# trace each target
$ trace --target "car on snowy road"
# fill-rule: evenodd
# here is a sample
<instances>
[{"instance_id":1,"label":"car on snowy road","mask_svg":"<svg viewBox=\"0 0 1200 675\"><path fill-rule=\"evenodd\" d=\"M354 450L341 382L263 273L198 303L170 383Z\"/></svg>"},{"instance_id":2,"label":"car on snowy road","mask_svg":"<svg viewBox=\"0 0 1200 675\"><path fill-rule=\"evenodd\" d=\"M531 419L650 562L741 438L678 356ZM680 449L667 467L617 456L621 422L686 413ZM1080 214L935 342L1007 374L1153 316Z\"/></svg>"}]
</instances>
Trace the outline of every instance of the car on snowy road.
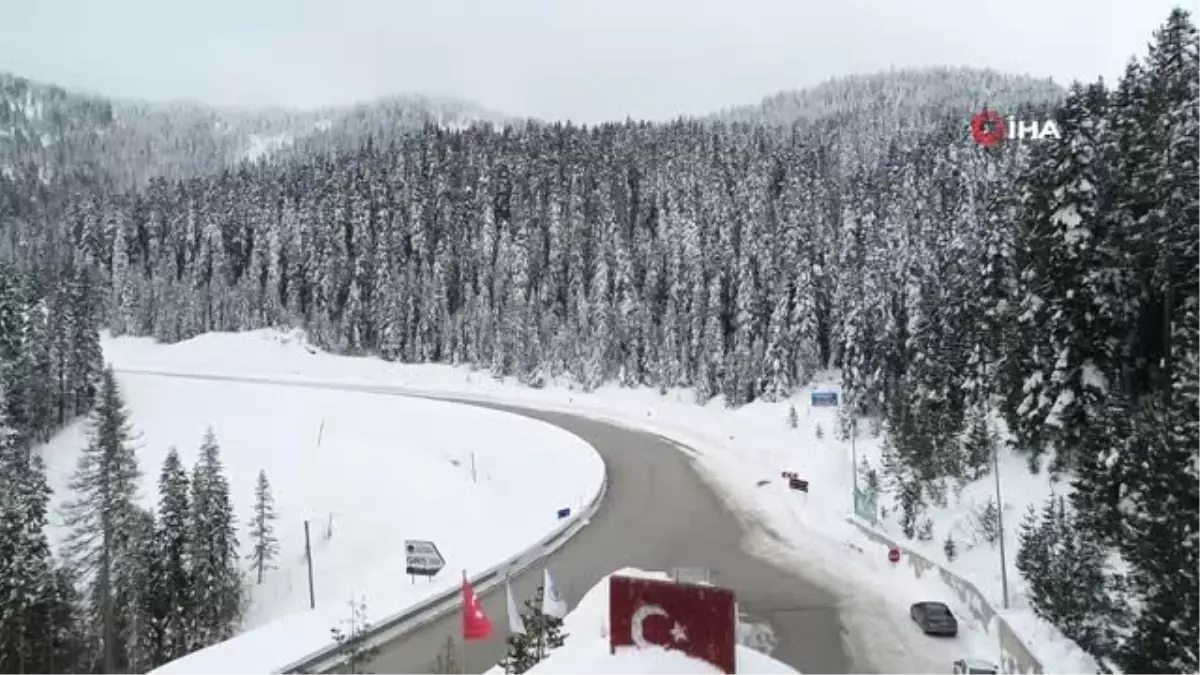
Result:
<instances>
[{"instance_id":1,"label":"car on snowy road","mask_svg":"<svg viewBox=\"0 0 1200 675\"><path fill-rule=\"evenodd\" d=\"M949 637L955 637L957 633L957 621L950 609L943 603L931 601L925 601L912 604L910 610L910 616L926 635L933 635Z\"/></svg>"}]
</instances>

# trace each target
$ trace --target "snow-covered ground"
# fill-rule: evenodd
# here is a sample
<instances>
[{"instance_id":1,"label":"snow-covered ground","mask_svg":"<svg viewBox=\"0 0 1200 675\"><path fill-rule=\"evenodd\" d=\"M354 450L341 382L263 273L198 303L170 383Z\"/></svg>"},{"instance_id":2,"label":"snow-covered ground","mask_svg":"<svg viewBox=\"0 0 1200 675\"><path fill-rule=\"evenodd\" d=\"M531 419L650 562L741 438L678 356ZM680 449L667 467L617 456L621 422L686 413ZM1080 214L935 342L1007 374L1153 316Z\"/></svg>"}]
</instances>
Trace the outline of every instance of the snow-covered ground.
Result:
<instances>
[{"instance_id":1,"label":"snow-covered ground","mask_svg":"<svg viewBox=\"0 0 1200 675\"><path fill-rule=\"evenodd\" d=\"M893 567L884 560L884 551L843 520L852 514L851 443L835 438L835 409L809 406L812 389L838 390L836 373L826 374L785 402L757 403L730 410L719 401L697 406L689 390L672 390L661 396L655 389L608 386L587 394L558 383L537 390L462 367L386 363L377 359L333 356L309 346L300 333L265 330L236 334L209 334L172 346L159 346L145 339L106 340L105 356L120 368L253 376L302 381L369 383L573 411L662 434L696 448L704 475L748 521L764 525L750 544L780 563L802 566L806 575L844 592L845 616L862 643L849 645L884 670L915 672L936 667L947 669L952 658L975 657L999 662L998 648L992 636L978 641L971 635L982 626L965 626L958 642L930 641L915 630L909 644L882 645L868 640L877 621L908 622L908 603L921 599L945 600L965 622L969 616L953 592L930 575L917 581L901 566ZM1046 478L1029 474L1020 458L1005 452L1001 457L1011 610L999 610L1040 658L1047 672L1093 672L1091 660L1050 626L1035 618L1027 607L1015 566L1016 526L1028 503L1039 505L1051 488ZM934 539L909 545L927 558L946 563L941 543L950 531L959 542L960 556L946 567L975 584L998 610L1002 607L997 549L985 543L971 546L969 521L995 487L990 475L950 497L946 508L933 510ZM879 438L871 437L870 424L862 421L855 444L857 455L879 467ZM793 470L811 482L807 496L787 490L778 477L783 470ZM797 427L787 424L790 406L797 411ZM901 540L894 525L884 522L885 529Z\"/></svg>"},{"instance_id":2,"label":"snow-covered ground","mask_svg":"<svg viewBox=\"0 0 1200 675\"><path fill-rule=\"evenodd\" d=\"M177 447L186 466L193 466L206 426L214 428L230 483L244 550L248 553L247 523L252 513L255 482L260 469L267 473L276 503L280 556L261 584L254 586L245 626L249 630L282 618L282 623L240 640L253 647L237 670L266 672L327 642L332 629L349 613L349 600L366 597L368 619L377 621L460 582L462 570L484 570L531 547L559 523L556 511L564 506L576 511L594 497L603 479L603 463L590 445L562 429L523 417L452 403L335 390L194 380L122 373L118 377L138 439L142 502L154 505L161 463L171 445ZM66 487L86 437L86 424L81 421L57 436L43 450L54 495L53 514L69 494ZM448 565L433 581L405 577L404 539L434 540ZM310 612L304 553L304 520L310 522L317 613ZM232 344L210 353L210 365L228 364L240 351ZM117 363L146 347L143 343L127 353L109 343L109 359ZM52 523L51 536L59 541L64 530ZM281 640L259 639L278 632Z\"/></svg>"},{"instance_id":3,"label":"snow-covered ground","mask_svg":"<svg viewBox=\"0 0 1200 675\"><path fill-rule=\"evenodd\" d=\"M715 666L677 651L670 651L656 646L644 649L620 648L615 654L610 651L608 636L609 598L609 574L589 590L574 609L563 620L564 644L527 672L534 673L590 674L599 673L720 673ZM798 673L794 669L744 644L738 644L736 656L736 671L740 673ZM646 571L634 568L625 568L612 573L619 576L668 580L670 576L664 572ZM498 666L488 671L489 675L503 675L503 669Z\"/></svg>"}]
</instances>

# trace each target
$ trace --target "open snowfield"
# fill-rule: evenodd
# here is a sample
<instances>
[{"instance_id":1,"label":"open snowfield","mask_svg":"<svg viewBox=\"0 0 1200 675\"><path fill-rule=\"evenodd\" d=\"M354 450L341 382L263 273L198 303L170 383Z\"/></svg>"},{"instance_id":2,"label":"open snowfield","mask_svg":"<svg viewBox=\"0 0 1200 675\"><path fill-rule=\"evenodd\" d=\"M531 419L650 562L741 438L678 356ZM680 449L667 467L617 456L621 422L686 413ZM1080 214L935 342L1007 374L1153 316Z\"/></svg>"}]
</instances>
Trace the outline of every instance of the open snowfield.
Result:
<instances>
[{"instance_id":1,"label":"open snowfield","mask_svg":"<svg viewBox=\"0 0 1200 675\"><path fill-rule=\"evenodd\" d=\"M760 525L747 544L766 557L805 569L805 574L843 596L851 650L865 655L883 671L945 672L954 658L973 657L999 662L997 641L974 625L952 591L930 575L918 581L903 567L891 567L883 550L843 520L852 513L850 443L834 438L835 410L809 407L812 388L838 390L836 373L829 373L784 402L751 404L731 411L716 400L703 407L694 404L690 390L657 391L609 386L588 394L557 383L537 390L462 367L394 364L375 359L332 356L307 345L301 333L265 330L236 334L208 334L170 347L141 338L105 340L105 355L117 368L230 375L310 382L370 383L419 392L450 394L576 412L658 433L689 445L701 453L698 462L706 477L749 522ZM1010 610L1002 612L1042 660L1047 672L1091 672L1091 661L1051 627L1035 618L1025 605L1013 560L1016 550L1015 527L1028 502L1039 506L1050 487L1045 477L1030 476L1018 458L1005 454L1000 461L1009 549ZM1002 607L997 551L987 544L969 547L971 514L995 488L990 475L951 498L946 509L931 511L936 524L933 541L911 543L927 558L944 561L940 544L949 530L959 539L961 556L947 567L976 584L996 609ZM926 639L908 620L908 604L929 599L946 601L960 617L961 636L955 641ZM905 624L913 639L902 644L881 644L872 638L881 622ZM880 439L870 437L869 424L861 423L855 445L859 457L878 465ZM778 479L782 470L793 470L811 482L808 496L787 490ZM787 423L789 405L796 407L798 423L794 430ZM884 525L899 538L895 525Z\"/></svg>"},{"instance_id":2,"label":"open snowfield","mask_svg":"<svg viewBox=\"0 0 1200 675\"><path fill-rule=\"evenodd\" d=\"M590 674L597 673L720 673L715 666L679 652L656 647L644 649L621 648L614 654L610 652L608 637L609 597L609 578L614 575L639 578L670 580L668 573L625 568L606 576L588 591L573 610L564 618L562 632L566 637L563 645L527 672L536 673ZM794 669L745 644L746 640L742 637L738 646L736 670L740 673L798 673ZM503 675L503 669L498 666L488 671L489 675ZM498 617L496 626L504 626L503 617ZM525 598L515 598L516 603L522 603Z\"/></svg>"},{"instance_id":3,"label":"open snowfield","mask_svg":"<svg viewBox=\"0 0 1200 675\"><path fill-rule=\"evenodd\" d=\"M204 381L119 373L119 381L137 433L144 504L155 504L159 469L169 447L176 445L186 466L193 466L206 425L214 428L230 482L244 550L249 554L246 524L252 513L255 481L260 468L268 473L276 503L280 553L276 566L254 590L245 626L250 629L292 613L305 628L283 632L293 641L299 633L326 642L331 628L347 615L350 598L366 597L368 619L378 620L461 581L461 571L485 569L533 545L558 523L556 510L569 506L574 511L593 498L602 481L603 463L589 444L559 428L518 416L467 406L393 396L296 387ZM44 447L57 515L87 430L80 421ZM433 540L448 563L433 582L418 577L414 585L405 574L405 538ZM317 615L309 613L303 520L310 520ZM237 348L213 352L213 365L229 362ZM259 659L272 657L261 643L254 651ZM240 670L256 671L257 660L242 663ZM64 531L55 527L51 535L59 539Z\"/></svg>"}]
</instances>

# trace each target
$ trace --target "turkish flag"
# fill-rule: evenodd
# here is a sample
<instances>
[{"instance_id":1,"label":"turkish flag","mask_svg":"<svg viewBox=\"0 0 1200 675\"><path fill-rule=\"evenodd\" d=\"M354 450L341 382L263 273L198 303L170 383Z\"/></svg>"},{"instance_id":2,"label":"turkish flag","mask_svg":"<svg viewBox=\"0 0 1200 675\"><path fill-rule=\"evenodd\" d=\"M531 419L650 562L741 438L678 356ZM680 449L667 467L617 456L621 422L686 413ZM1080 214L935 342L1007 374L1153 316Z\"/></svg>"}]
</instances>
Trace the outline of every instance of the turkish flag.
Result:
<instances>
[{"instance_id":1,"label":"turkish flag","mask_svg":"<svg viewBox=\"0 0 1200 675\"><path fill-rule=\"evenodd\" d=\"M483 640L489 638L492 632L492 623L485 613L480 600L467 579L465 570L463 574L462 599L463 633L464 640Z\"/></svg>"},{"instance_id":2,"label":"turkish flag","mask_svg":"<svg viewBox=\"0 0 1200 675\"><path fill-rule=\"evenodd\" d=\"M735 639L736 621L734 593L729 589L665 581L612 576L610 580L610 647L613 651L620 646L634 646L641 648L651 645L678 650L712 664L725 673L734 673L736 662Z\"/></svg>"}]
</instances>

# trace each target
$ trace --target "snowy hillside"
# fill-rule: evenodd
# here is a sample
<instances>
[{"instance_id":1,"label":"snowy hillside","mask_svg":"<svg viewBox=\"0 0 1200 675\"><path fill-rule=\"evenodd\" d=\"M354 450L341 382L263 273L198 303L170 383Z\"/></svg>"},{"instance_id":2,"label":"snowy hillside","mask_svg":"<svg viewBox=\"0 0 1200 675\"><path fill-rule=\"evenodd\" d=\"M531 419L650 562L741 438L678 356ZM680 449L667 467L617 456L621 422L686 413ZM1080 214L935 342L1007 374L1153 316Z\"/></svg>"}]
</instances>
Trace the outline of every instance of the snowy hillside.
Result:
<instances>
[{"instance_id":1,"label":"snowy hillside","mask_svg":"<svg viewBox=\"0 0 1200 675\"><path fill-rule=\"evenodd\" d=\"M861 642L856 648L917 672L968 655L1000 662L994 637L986 637L983 626L966 626L957 644L948 645L908 629L908 604L931 597L949 603L962 618L970 614L936 578L913 579L907 570L888 564L880 551L843 520L851 514L851 444L836 438L837 414L834 408L813 408L808 401L812 389L837 390L838 373L827 373L786 401L753 403L731 411L718 400L697 407L689 390L672 390L663 395L652 389L608 386L587 394L566 383L552 383L540 390L530 389L509 378L497 379L470 369L436 365L407 365L327 354L308 345L296 334L266 330L235 334L212 333L168 347L132 337L105 341L106 356L119 367L138 370L221 374L312 382L348 382L385 384L416 392L437 392L580 412L654 431L701 449L700 466L712 484L753 521L767 524L777 536L758 535L750 543L756 551L783 566L798 566L807 574L826 579L831 588L863 588L862 595L845 598L843 612ZM1016 586L1012 610L1001 614L1019 624L1050 672L1089 672L1095 665L1050 626L1032 617ZM999 583L988 545L982 543L949 567L977 585L999 610L1001 606ZM1004 460L1001 475L1015 487L1005 495L1005 513L1021 514L1027 503L1040 503L1047 488L1029 477L1019 463ZM949 531L967 518L974 503L967 498L944 511L932 513L937 531ZM877 457L879 439L870 437L868 420L862 420L857 448L862 457ZM779 479L781 471L794 471L811 482L808 496L788 490ZM912 633L908 643L884 644L867 636ZM982 480L963 494L983 493L989 484ZM796 410L796 428L788 424L792 407ZM1018 578L1009 558L1011 584ZM210 358L215 352L224 355L219 362Z\"/></svg>"},{"instance_id":2,"label":"snowy hillside","mask_svg":"<svg viewBox=\"0 0 1200 675\"><path fill-rule=\"evenodd\" d=\"M887 129L916 128L946 114L968 115L985 108L1012 111L1018 106L1050 104L1060 101L1066 92L1063 88L1049 79L1015 75L974 68L927 68L923 69L905 69L835 78L807 88L776 93L763 99L759 104L728 108L711 116L719 120L787 126L816 122L825 119L857 119L864 123L868 121Z\"/></svg>"},{"instance_id":3,"label":"snowy hillside","mask_svg":"<svg viewBox=\"0 0 1200 675\"><path fill-rule=\"evenodd\" d=\"M304 520L311 522L316 602L320 611L340 613L350 598L366 597L370 616L385 617L457 581L457 570L483 569L530 546L558 523L556 511L565 506L575 508L595 495L604 467L589 445L556 427L503 413L444 403L354 392L118 374L136 432L141 432L137 455L142 471L141 493L145 506L155 505L160 464L170 446L177 447L186 467L192 467L205 427L213 426L230 480L244 548L249 545L244 527L252 512L255 482L260 469L269 477L276 505L280 555L260 586L255 584L243 629L251 629L297 611L307 611L309 602L304 555ZM56 506L72 495L66 487L84 440L84 423L76 423L43 448ZM447 570L434 581L412 585L404 575L404 539L432 539L447 561ZM198 340L189 356L216 366L228 362L228 343L215 350L213 341ZM107 354L118 366L133 359L143 345L126 345ZM52 518L52 539L62 535Z\"/></svg>"},{"instance_id":4,"label":"snowy hillside","mask_svg":"<svg viewBox=\"0 0 1200 675\"><path fill-rule=\"evenodd\" d=\"M244 160L254 161L266 157L358 149L370 135L381 144L428 123L456 129L475 123L501 123L507 118L465 101L422 96L399 96L363 104L308 111L276 109L219 108L191 102L152 103L84 94L0 72L0 176L13 180L17 163L31 163L44 169L46 180L100 179L122 189L142 185L155 176L173 180L218 173Z\"/></svg>"}]
</instances>

